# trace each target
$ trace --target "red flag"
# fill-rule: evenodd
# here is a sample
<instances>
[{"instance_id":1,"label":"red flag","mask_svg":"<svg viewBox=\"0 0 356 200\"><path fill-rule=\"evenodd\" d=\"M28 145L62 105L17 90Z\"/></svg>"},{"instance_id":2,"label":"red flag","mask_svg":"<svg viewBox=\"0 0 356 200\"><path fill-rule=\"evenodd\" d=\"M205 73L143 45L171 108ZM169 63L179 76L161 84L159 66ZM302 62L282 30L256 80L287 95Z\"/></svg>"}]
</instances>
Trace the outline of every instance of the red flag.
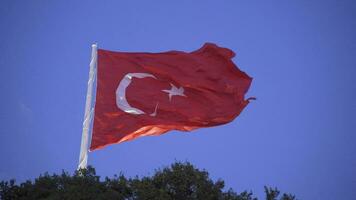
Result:
<instances>
[{"instance_id":1,"label":"red flag","mask_svg":"<svg viewBox=\"0 0 356 200\"><path fill-rule=\"evenodd\" d=\"M239 70L231 60L235 54L229 49L219 47L215 44L207 43L201 48L192 52L172 51L161 53L130 53L116 52L99 49L98 56L97 89L93 130L90 150L95 150L110 144L131 140L141 136L159 135L171 130L189 131L198 128L225 124L237 117L249 101L244 98L245 93L247 92L252 80L247 74Z\"/></svg>"}]
</instances>

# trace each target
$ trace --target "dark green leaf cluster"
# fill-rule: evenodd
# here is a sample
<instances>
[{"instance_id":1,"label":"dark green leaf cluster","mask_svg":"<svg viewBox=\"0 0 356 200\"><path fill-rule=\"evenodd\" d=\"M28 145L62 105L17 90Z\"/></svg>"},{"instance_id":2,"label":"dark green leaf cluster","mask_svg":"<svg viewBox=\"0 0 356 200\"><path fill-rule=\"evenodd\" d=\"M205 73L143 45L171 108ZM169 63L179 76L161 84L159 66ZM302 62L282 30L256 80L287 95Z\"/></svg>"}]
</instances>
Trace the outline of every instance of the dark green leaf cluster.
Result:
<instances>
[{"instance_id":1,"label":"dark green leaf cluster","mask_svg":"<svg viewBox=\"0 0 356 200\"><path fill-rule=\"evenodd\" d=\"M40 176L33 181L27 181L18 185L13 180L0 182L0 199L5 200L26 200L30 199L39 200L43 199L54 200L61 200L65 199L72 200L89 200L93 199L104 200L112 199L119 200L258 200L253 197L252 192L245 191L239 194L230 189L224 192L224 181L220 180L214 181L209 178L208 172L196 168L189 163L184 163L176 162L170 166L156 171L153 176L126 178L123 174L102 180L97 176L94 168L90 167L77 171L72 175L63 171L61 175L54 174L50 175L46 173ZM265 187L266 200L277 200L280 192L276 188L274 189ZM296 200L293 195L283 194L280 200Z\"/></svg>"}]
</instances>

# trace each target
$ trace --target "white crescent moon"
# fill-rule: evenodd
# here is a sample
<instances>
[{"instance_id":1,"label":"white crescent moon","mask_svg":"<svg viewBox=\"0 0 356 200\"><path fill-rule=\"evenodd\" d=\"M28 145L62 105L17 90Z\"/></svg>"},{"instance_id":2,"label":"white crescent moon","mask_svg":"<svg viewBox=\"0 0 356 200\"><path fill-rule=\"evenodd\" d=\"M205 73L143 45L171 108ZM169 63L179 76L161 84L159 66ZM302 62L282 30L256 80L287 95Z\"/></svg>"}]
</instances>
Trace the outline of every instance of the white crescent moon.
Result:
<instances>
[{"instance_id":1,"label":"white crescent moon","mask_svg":"<svg viewBox=\"0 0 356 200\"><path fill-rule=\"evenodd\" d=\"M126 89L129 85L131 82L133 77L138 78L142 78L149 77L157 79L156 78L156 77L151 74L145 73L129 73L124 76L124 77L120 82L116 90L116 104L118 108L127 113L138 115L146 113L137 108L132 107L127 101L126 96Z\"/></svg>"}]
</instances>

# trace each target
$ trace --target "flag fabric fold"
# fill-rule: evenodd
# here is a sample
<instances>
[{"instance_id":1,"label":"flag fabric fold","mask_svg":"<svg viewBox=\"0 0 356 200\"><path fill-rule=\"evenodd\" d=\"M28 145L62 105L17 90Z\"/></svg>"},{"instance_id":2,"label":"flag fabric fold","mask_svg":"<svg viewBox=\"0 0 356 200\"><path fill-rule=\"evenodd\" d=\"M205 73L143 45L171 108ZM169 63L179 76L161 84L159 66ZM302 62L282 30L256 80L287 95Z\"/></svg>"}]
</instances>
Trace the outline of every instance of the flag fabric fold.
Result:
<instances>
[{"instance_id":1,"label":"flag fabric fold","mask_svg":"<svg viewBox=\"0 0 356 200\"><path fill-rule=\"evenodd\" d=\"M211 43L206 43L203 47L193 52L171 51L160 53L138 53L116 52L100 49L98 50L97 85L94 120L90 150L99 149L107 145L131 140L141 136L159 135L171 130L190 131L194 129L219 125L230 122L240 114L249 101L245 96L253 79L239 69L231 60L236 54L229 49L220 47Z\"/></svg>"}]
</instances>

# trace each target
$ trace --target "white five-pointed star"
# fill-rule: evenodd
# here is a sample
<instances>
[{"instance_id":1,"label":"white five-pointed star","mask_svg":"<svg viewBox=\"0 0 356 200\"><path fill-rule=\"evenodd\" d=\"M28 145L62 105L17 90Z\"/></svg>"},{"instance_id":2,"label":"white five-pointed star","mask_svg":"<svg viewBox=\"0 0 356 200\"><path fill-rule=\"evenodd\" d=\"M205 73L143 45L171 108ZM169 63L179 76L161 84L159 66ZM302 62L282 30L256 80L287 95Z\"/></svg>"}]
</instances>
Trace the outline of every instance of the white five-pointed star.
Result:
<instances>
[{"instance_id":1,"label":"white five-pointed star","mask_svg":"<svg viewBox=\"0 0 356 200\"><path fill-rule=\"evenodd\" d=\"M178 88L171 83L170 82L171 88L170 90L161 90L164 92L168 93L169 97L170 102L172 97L172 96L176 95L181 96L187 96L184 93L184 88L182 87Z\"/></svg>"}]
</instances>

